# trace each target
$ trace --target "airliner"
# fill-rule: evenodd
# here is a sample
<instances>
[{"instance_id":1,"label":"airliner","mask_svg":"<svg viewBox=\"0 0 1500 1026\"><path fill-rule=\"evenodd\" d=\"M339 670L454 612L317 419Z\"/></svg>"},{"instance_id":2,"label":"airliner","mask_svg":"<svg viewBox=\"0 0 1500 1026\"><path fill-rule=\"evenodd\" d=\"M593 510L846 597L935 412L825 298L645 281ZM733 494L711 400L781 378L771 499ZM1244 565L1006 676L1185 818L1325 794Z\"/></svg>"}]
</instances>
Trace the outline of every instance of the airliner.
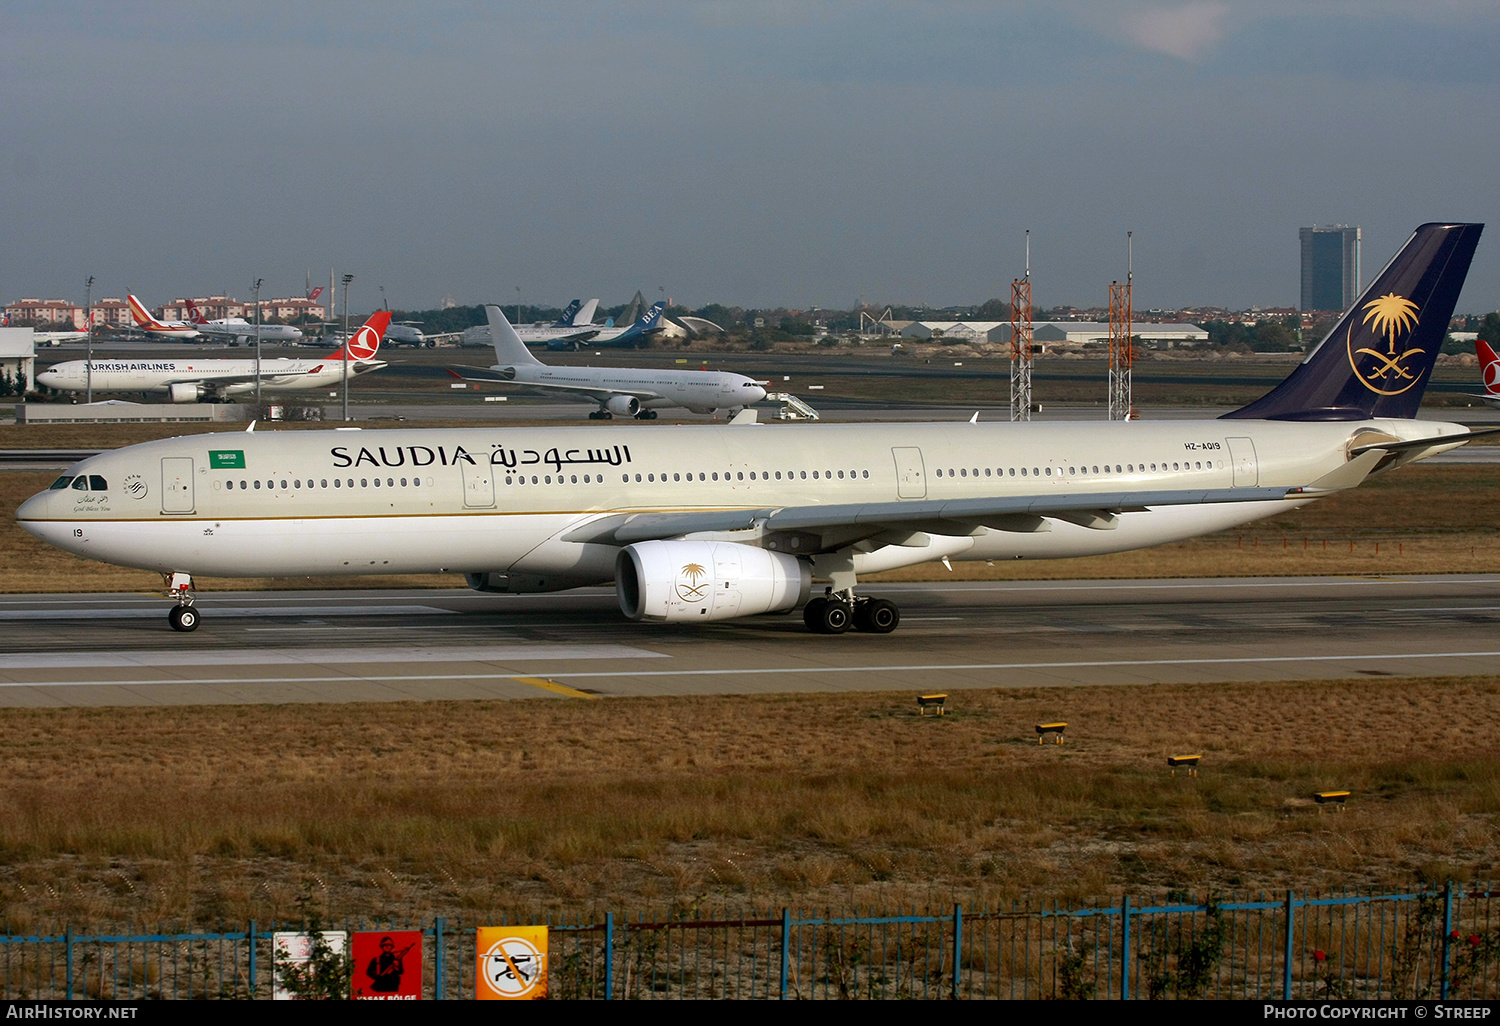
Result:
<instances>
[{"instance_id":1,"label":"airliner","mask_svg":"<svg viewBox=\"0 0 1500 1026\"><path fill-rule=\"evenodd\" d=\"M224 336L232 339L237 343L259 337L263 342L295 342L302 339L304 333L296 326L277 324L266 324L256 325L242 318L206 319L192 301L187 300L191 325L202 335Z\"/></svg>"},{"instance_id":2,"label":"airliner","mask_svg":"<svg viewBox=\"0 0 1500 1026\"><path fill-rule=\"evenodd\" d=\"M181 321L162 321L154 318L139 300L132 294L127 294L127 301L133 319L138 327L147 333L167 337L186 338L197 338L201 332L189 322Z\"/></svg>"},{"instance_id":3,"label":"airliner","mask_svg":"<svg viewBox=\"0 0 1500 1026\"><path fill-rule=\"evenodd\" d=\"M1500 358L1484 339L1475 339L1476 352L1482 372L1482 376L1485 393L1466 393L1467 397L1479 399L1489 406L1500 407Z\"/></svg>"},{"instance_id":4,"label":"airliner","mask_svg":"<svg viewBox=\"0 0 1500 1026\"><path fill-rule=\"evenodd\" d=\"M1423 224L1334 328L1280 386L1220 419L1089 423L757 424L748 410L726 425L631 428L617 425L224 433L146 442L86 458L19 507L17 520L30 534L82 557L161 572L174 605L168 623L179 632L197 628L193 575L236 577L461 572L478 592L545 592L613 582L621 613L637 621L704 623L796 609L814 633L890 632L901 620L895 604L859 590L858 576L931 561L1059 558L1137 549L1221 531L1293 509L1474 438L1466 426L1415 419L1482 228L1479 224Z\"/></svg>"},{"instance_id":5,"label":"airliner","mask_svg":"<svg viewBox=\"0 0 1500 1026\"><path fill-rule=\"evenodd\" d=\"M187 403L207 399L215 401L256 392L257 361L250 359L201 359L195 360L109 359L92 361L80 360L57 364L36 375L36 382L51 388L75 392L87 390L164 393L171 403ZM379 311L359 330L350 343L321 360L275 358L259 360L259 383L263 394L328 387L341 382L346 371L351 379L387 365L374 357L391 314Z\"/></svg>"},{"instance_id":6,"label":"airliner","mask_svg":"<svg viewBox=\"0 0 1500 1026\"><path fill-rule=\"evenodd\" d=\"M605 326L599 327L587 336L567 336L551 340L547 344L548 350L579 349L585 346L592 348L637 348L645 346L653 336L663 331L662 319L664 315L665 302L656 302L639 319L622 329Z\"/></svg>"},{"instance_id":7,"label":"airliner","mask_svg":"<svg viewBox=\"0 0 1500 1026\"><path fill-rule=\"evenodd\" d=\"M486 374L471 370L450 372L456 377L518 385L585 396L598 403L599 409L588 414L590 419L611 419L616 416L656 419L658 409L685 408L702 415L722 411L734 414L766 397L764 385L746 376L727 372L665 369L566 367L543 364L531 354L497 305L485 306L498 363Z\"/></svg>"},{"instance_id":8,"label":"airliner","mask_svg":"<svg viewBox=\"0 0 1500 1026\"><path fill-rule=\"evenodd\" d=\"M593 323L593 317L598 305L598 298L593 298L585 303L576 299L571 301L557 320L550 324L514 325L517 335L528 343L546 342L551 349L555 343L575 345L593 338L611 325L597 325Z\"/></svg>"}]
</instances>

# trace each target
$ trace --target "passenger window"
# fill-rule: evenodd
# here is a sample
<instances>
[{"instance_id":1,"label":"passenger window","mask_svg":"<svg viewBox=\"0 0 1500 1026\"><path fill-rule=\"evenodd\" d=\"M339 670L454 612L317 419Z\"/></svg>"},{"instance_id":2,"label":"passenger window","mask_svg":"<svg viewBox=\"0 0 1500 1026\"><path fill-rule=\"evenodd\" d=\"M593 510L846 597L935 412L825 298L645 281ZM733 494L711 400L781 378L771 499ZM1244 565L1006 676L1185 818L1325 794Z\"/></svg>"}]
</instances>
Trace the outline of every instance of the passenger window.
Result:
<instances>
[{"instance_id":1,"label":"passenger window","mask_svg":"<svg viewBox=\"0 0 1500 1026\"><path fill-rule=\"evenodd\" d=\"M71 484L74 478L70 476L61 476L51 485L49 490L65 489Z\"/></svg>"}]
</instances>

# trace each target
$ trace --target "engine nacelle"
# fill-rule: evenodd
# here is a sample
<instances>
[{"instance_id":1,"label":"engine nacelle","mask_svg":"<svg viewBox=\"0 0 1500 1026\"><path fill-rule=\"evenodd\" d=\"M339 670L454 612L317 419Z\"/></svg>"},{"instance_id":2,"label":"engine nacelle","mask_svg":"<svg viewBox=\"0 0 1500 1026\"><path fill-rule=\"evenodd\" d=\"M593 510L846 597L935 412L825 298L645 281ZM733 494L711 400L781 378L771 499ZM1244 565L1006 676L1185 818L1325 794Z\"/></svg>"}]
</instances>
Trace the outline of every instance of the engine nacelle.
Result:
<instances>
[{"instance_id":1,"label":"engine nacelle","mask_svg":"<svg viewBox=\"0 0 1500 1026\"><path fill-rule=\"evenodd\" d=\"M640 410L640 402L635 396L614 395L604 405L605 410L613 415L634 417Z\"/></svg>"},{"instance_id":2,"label":"engine nacelle","mask_svg":"<svg viewBox=\"0 0 1500 1026\"><path fill-rule=\"evenodd\" d=\"M805 600L811 588L811 569L809 563L791 555L737 543L697 541L648 541L624 547L616 558L616 594L624 614L633 620L703 622L793 609Z\"/></svg>"},{"instance_id":3,"label":"engine nacelle","mask_svg":"<svg viewBox=\"0 0 1500 1026\"><path fill-rule=\"evenodd\" d=\"M202 397L203 389L198 383L173 383L168 386L169 401L173 403L187 403L196 402Z\"/></svg>"}]
</instances>

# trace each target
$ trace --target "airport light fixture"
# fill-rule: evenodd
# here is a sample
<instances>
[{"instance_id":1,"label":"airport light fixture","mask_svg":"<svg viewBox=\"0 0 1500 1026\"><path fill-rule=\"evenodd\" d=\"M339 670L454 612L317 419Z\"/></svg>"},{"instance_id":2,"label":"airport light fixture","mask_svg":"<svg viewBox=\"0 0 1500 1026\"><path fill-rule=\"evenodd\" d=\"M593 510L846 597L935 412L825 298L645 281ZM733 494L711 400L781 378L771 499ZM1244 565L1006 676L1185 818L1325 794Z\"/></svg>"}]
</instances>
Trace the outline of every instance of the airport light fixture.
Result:
<instances>
[{"instance_id":1,"label":"airport light fixture","mask_svg":"<svg viewBox=\"0 0 1500 1026\"><path fill-rule=\"evenodd\" d=\"M257 277L252 286L255 298L256 319L255 402L258 408L261 402L261 366L262 354L261 347L262 343L261 332L261 310L259 297L263 279ZM256 415L260 415L258 409Z\"/></svg>"},{"instance_id":2,"label":"airport light fixture","mask_svg":"<svg viewBox=\"0 0 1500 1026\"><path fill-rule=\"evenodd\" d=\"M342 418L346 423L350 418L348 410L349 388L349 362L348 299L349 287L355 276L351 274L345 274L342 279L343 287L343 327L344 343L341 349L343 364Z\"/></svg>"},{"instance_id":3,"label":"airport light fixture","mask_svg":"<svg viewBox=\"0 0 1500 1026\"><path fill-rule=\"evenodd\" d=\"M86 402L92 404L92 326L91 303L91 290L96 278L91 275L86 280L86 313L87 349L86 372L87 385Z\"/></svg>"}]
</instances>

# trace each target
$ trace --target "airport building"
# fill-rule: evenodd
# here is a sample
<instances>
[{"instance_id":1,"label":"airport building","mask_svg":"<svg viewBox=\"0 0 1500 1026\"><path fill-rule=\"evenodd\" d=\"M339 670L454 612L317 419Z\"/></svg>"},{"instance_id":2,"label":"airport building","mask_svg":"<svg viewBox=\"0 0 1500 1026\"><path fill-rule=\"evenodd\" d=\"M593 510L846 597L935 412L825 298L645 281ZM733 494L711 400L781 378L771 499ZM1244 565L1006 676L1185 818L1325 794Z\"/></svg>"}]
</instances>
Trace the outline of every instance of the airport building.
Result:
<instances>
[{"instance_id":1,"label":"airport building","mask_svg":"<svg viewBox=\"0 0 1500 1026\"><path fill-rule=\"evenodd\" d=\"M1036 322L1033 326L1033 341L1054 350L1108 345L1111 326L1104 322L1066 321ZM1207 344L1209 332L1193 323L1146 323L1136 322L1130 327L1138 345L1160 349ZM1006 322L996 340L1010 344L1010 324Z\"/></svg>"},{"instance_id":2,"label":"airport building","mask_svg":"<svg viewBox=\"0 0 1500 1026\"><path fill-rule=\"evenodd\" d=\"M1299 232L1301 247L1301 310L1342 312L1352 305L1359 294L1361 230L1358 226L1335 225L1320 227L1302 227Z\"/></svg>"},{"instance_id":3,"label":"airport building","mask_svg":"<svg viewBox=\"0 0 1500 1026\"><path fill-rule=\"evenodd\" d=\"M0 327L0 369L11 381L24 380L27 392L35 388L35 367L33 328Z\"/></svg>"}]
</instances>

